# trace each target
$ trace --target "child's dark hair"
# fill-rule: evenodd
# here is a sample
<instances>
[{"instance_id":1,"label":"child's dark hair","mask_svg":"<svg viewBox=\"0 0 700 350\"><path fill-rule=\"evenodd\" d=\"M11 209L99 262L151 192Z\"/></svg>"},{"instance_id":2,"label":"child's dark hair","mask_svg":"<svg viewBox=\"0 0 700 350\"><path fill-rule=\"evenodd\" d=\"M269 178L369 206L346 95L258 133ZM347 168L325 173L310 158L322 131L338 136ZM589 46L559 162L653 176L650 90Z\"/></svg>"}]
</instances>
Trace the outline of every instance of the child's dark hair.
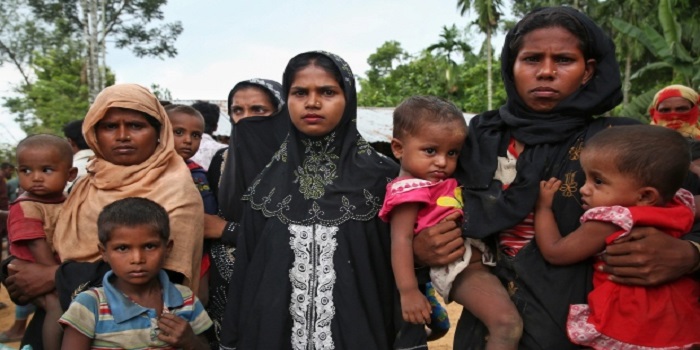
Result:
<instances>
[{"instance_id":1,"label":"child's dark hair","mask_svg":"<svg viewBox=\"0 0 700 350\"><path fill-rule=\"evenodd\" d=\"M217 130L219 118L220 118L220 109L218 105L205 101L197 101L191 105L193 108L200 112L204 119L205 123L205 133L212 135L213 132Z\"/></svg>"},{"instance_id":2,"label":"child's dark hair","mask_svg":"<svg viewBox=\"0 0 700 350\"><path fill-rule=\"evenodd\" d=\"M691 159L688 144L684 137L674 130L659 126L645 125L614 126L601 131L586 141L584 150L603 151L614 159L619 172L631 176L630 181L637 180L641 186L650 186L657 189L665 202L672 199L678 189L680 189L688 172Z\"/></svg>"},{"instance_id":3,"label":"child's dark hair","mask_svg":"<svg viewBox=\"0 0 700 350\"><path fill-rule=\"evenodd\" d=\"M73 141L80 150L89 149L89 148L82 133L83 120L82 119L78 120L75 120L67 123L63 126L62 130L65 137Z\"/></svg>"},{"instance_id":4,"label":"child's dark hair","mask_svg":"<svg viewBox=\"0 0 700 350\"><path fill-rule=\"evenodd\" d=\"M565 29L579 39L579 48L583 54L585 59L594 58L592 52L592 44L587 31L583 24L576 18L560 7L548 7L533 11L528 14L521 20L516 25L512 30L512 38L509 44L509 48L512 53L508 67L512 67L519 51L523 44L523 40L524 36L533 31L538 29L560 27Z\"/></svg>"},{"instance_id":5,"label":"child's dark hair","mask_svg":"<svg viewBox=\"0 0 700 350\"><path fill-rule=\"evenodd\" d=\"M426 124L436 124L459 123L464 130L466 137L467 127L463 114L453 103L435 96L413 96L403 101L393 112L393 137L399 139L407 135L413 135Z\"/></svg>"},{"instance_id":6,"label":"child's dark hair","mask_svg":"<svg viewBox=\"0 0 700 350\"><path fill-rule=\"evenodd\" d=\"M104 247L111 238L111 234L116 227L133 227L143 225L148 225L158 232L162 241L167 242L170 236L170 231L168 214L162 206L155 202L146 198L134 197L130 197L118 200L104 207L98 217L97 224L99 241Z\"/></svg>"},{"instance_id":7,"label":"child's dark hair","mask_svg":"<svg viewBox=\"0 0 700 350\"><path fill-rule=\"evenodd\" d=\"M58 136L50 134L36 134L28 136L19 142L16 148L16 154L19 155L22 150L29 147L36 148L52 148L58 151L60 162L64 162L68 164L69 167L72 167L73 161L73 152L71 147L67 140Z\"/></svg>"},{"instance_id":8,"label":"child's dark hair","mask_svg":"<svg viewBox=\"0 0 700 350\"><path fill-rule=\"evenodd\" d=\"M180 113L189 115L201 119L203 124L206 124L205 120L201 113L198 110L191 106L180 104L170 104L164 108L169 117L175 113Z\"/></svg>"},{"instance_id":9,"label":"child's dark hair","mask_svg":"<svg viewBox=\"0 0 700 350\"><path fill-rule=\"evenodd\" d=\"M283 74L283 87L284 95L288 96L292 84L296 73L300 70L311 65L319 67L323 69L334 77L341 89L345 92L342 75L339 69L336 65L330 58L319 52L308 52L296 56L290 60Z\"/></svg>"}]
</instances>

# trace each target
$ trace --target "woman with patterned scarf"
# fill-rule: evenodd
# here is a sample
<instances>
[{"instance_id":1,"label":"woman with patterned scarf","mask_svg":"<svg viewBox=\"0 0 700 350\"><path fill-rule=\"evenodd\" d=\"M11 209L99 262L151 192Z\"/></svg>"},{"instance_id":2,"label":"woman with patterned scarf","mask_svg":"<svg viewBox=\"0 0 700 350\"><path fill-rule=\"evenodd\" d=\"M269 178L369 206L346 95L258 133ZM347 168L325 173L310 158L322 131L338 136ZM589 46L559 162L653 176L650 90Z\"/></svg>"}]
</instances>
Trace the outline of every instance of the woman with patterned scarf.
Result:
<instances>
[{"instance_id":1,"label":"woman with patterned scarf","mask_svg":"<svg viewBox=\"0 0 700 350\"><path fill-rule=\"evenodd\" d=\"M651 119L650 125L658 125L673 129L679 132L684 136L694 139L700 139L700 124L698 124L698 102L700 102L700 98L697 92L691 88L681 85L670 85L657 92L649 108L649 112Z\"/></svg>"},{"instance_id":2,"label":"woman with patterned scarf","mask_svg":"<svg viewBox=\"0 0 700 350\"><path fill-rule=\"evenodd\" d=\"M245 205L237 245L236 258L224 322L221 349L390 349L397 332L397 302L390 261L390 238L388 226L377 217L387 182L398 174L398 167L393 161L379 154L359 135L356 125L356 94L354 77L348 65L338 56L323 52L307 52L291 59L282 79L288 106L284 112L291 122L288 136L271 161L254 181L244 197Z\"/></svg>"}]
</instances>

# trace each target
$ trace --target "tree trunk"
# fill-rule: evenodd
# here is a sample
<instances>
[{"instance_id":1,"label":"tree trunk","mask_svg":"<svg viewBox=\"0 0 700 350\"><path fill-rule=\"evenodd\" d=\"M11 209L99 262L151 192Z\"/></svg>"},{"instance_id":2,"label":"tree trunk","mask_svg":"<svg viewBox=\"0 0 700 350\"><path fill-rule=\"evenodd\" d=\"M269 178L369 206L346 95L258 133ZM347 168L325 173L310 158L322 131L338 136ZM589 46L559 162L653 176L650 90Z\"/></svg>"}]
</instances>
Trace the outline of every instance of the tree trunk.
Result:
<instances>
[{"instance_id":1,"label":"tree trunk","mask_svg":"<svg viewBox=\"0 0 700 350\"><path fill-rule=\"evenodd\" d=\"M491 27L489 26L486 31L486 41L487 63L487 110L492 110L493 109L492 105L493 95L492 66L492 54L491 35L492 35L491 31Z\"/></svg>"},{"instance_id":2,"label":"tree trunk","mask_svg":"<svg viewBox=\"0 0 700 350\"><path fill-rule=\"evenodd\" d=\"M625 63L625 69L623 87L623 108L627 107L629 103L631 86L631 78L630 80L632 61L632 53L628 52L626 56Z\"/></svg>"},{"instance_id":3,"label":"tree trunk","mask_svg":"<svg viewBox=\"0 0 700 350\"><path fill-rule=\"evenodd\" d=\"M100 87L100 74L99 70L100 54L100 50L98 36L100 32L98 29L98 8L96 0L81 0L81 4L83 7L83 13L85 22L84 31L88 55L87 60L88 86L89 98L90 104L94 101L98 93L101 91Z\"/></svg>"},{"instance_id":4,"label":"tree trunk","mask_svg":"<svg viewBox=\"0 0 700 350\"><path fill-rule=\"evenodd\" d=\"M99 60L98 62L99 66L99 76L98 93L104 89L106 84L106 47L107 25L105 15L106 17L106 0L99 0L100 20Z\"/></svg>"}]
</instances>

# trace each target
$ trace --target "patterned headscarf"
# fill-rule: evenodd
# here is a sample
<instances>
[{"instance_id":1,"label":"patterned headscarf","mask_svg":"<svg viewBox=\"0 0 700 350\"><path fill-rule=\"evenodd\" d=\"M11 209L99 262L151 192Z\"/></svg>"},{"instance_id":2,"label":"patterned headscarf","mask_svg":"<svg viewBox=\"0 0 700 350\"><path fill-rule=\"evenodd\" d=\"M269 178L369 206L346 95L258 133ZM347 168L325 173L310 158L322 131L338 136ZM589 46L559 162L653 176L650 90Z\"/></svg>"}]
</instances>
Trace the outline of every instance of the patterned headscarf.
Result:
<instances>
[{"instance_id":1,"label":"patterned headscarf","mask_svg":"<svg viewBox=\"0 0 700 350\"><path fill-rule=\"evenodd\" d=\"M287 136L289 129L289 119L282 111L285 105L281 83L271 80L255 78L237 83L230 91L228 97L229 116L233 98L236 92L245 87L255 86L268 92L269 96L273 98L271 102L278 110L271 116L255 116L242 119L232 125L227 156L221 177L218 195L219 210L227 221L239 222L243 207L241 198L248 187L259 173L270 161L272 157Z\"/></svg>"},{"instance_id":2,"label":"patterned headscarf","mask_svg":"<svg viewBox=\"0 0 700 350\"><path fill-rule=\"evenodd\" d=\"M688 87L681 85L670 85L657 92L652 103L649 108L649 113L651 117L650 125L659 125L676 130L685 136L696 139L700 139L700 125L698 122L698 103L700 100L698 93L694 90ZM691 103L692 107L689 111L680 113L674 112L663 113L658 110L660 104L667 99L672 97L681 97L687 100Z\"/></svg>"},{"instance_id":3,"label":"patterned headscarf","mask_svg":"<svg viewBox=\"0 0 700 350\"><path fill-rule=\"evenodd\" d=\"M389 180L397 175L397 165L388 158L380 155L360 135L356 128L357 100L354 76L348 64L340 57L330 53L320 51L315 53L331 59L342 77L341 83L345 97L346 105L341 121L328 135L316 138L307 136L291 125L288 137L244 197L254 209L261 210L266 217L276 217L283 222L303 225L316 224L336 226L348 220L368 221L375 218L382 204L385 187ZM288 68L283 77L284 92L287 97L295 72ZM282 112L289 118L288 107Z\"/></svg>"}]
</instances>

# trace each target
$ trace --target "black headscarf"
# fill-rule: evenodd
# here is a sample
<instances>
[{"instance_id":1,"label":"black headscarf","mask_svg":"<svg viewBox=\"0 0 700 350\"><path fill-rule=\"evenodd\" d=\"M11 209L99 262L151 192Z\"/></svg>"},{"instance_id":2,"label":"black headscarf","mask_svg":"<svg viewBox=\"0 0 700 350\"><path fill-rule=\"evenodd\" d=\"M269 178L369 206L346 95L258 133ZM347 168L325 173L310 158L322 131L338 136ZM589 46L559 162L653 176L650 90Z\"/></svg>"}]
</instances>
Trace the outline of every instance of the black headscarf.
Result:
<instances>
[{"instance_id":1,"label":"black headscarf","mask_svg":"<svg viewBox=\"0 0 700 350\"><path fill-rule=\"evenodd\" d=\"M315 59L323 69L332 69L342 88L346 105L338 125L328 135L310 138L290 124L288 137L242 199L251 205L245 207L237 241L236 258L222 325L221 348L239 348L282 349L292 347L389 349L396 336L400 318L396 288L391 270L389 226L376 216L382 204L386 185L399 171L395 162L377 153L359 134L356 127L356 95L354 78L348 65L337 56L323 51L292 58L283 77L283 87L287 97L298 65L306 58ZM283 114L289 119L288 106Z\"/></svg>"},{"instance_id":2,"label":"black headscarf","mask_svg":"<svg viewBox=\"0 0 700 350\"><path fill-rule=\"evenodd\" d=\"M530 111L517 93L513 79L513 63L518 52L512 52L509 44L518 36L527 34L521 32L524 20L520 22L507 34L501 56L501 71L508 98L506 103L497 110L478 115L470 123L470 133L455 177L464 185L465 215L463 230L468 237L482 238L512 227L521 222L533 209L539 190L539 181L549 174L556 173L571 146L580 140L576 136L591 122L594 115L603 113L618 105L622 98L620 74L613 42L591 19L574 9L566 7L552 7L533 11L529 16L563 12L584 28L589 48L585 58L594 58L596 63L594 75L588 82L549 112L541 113ZM525 149L519 157L516 167L517 176L508 189L503 191L501 182L493 181L497 165L497 157L505 155L511 137L525 144Z\"/></svg>"},{"instance_id":3,"label":"black headscarf","mask_svg":"<svg viewBox=\"0 0 700 350\"><path fill-rule=\"evenodd\" d=\"M243 199L249 201L255 210L259 210L267 217L276 217L284 223L305 225L318 224L337 226L348 220L367 221L374 218L382 204L382 198L376 195L385 191L385 186L397 173L397 164L376 152L360 135L356 128L357 106L354 76L348 64L341 58L333 54L319 51L318 54L328 57L335 63L342 76L342 86L346 102L342 118L334 130L325 136L313 138L302 133L291 124L288 136L270 162L251 186ZM284 96L288 95L295 72L288 69L283 77ZM288 107L282 114L289 118Z\"/></svg>"},{"instance_id":4,"label":"black headscarf","mask_svg":"<svg viewBox=\"0 0 700 350\"><path fill-rule=\"evenodd\" d=\"M289 129L289 118L282 112L285 107L285 100L282 93L282 85L275 81L264 79L251 79L237 83L228 94L228 102L229 116L233 95L240 89L247 86L255 86L269 92L273 104L277 108L277 112L271 116L258 116L245 118L232 125L227 158L221 178L218 196L219 210L227 221L239 222L242 210L241 198L247 188L270 160L286 137Z\"/></svg>"}]
</instances>

